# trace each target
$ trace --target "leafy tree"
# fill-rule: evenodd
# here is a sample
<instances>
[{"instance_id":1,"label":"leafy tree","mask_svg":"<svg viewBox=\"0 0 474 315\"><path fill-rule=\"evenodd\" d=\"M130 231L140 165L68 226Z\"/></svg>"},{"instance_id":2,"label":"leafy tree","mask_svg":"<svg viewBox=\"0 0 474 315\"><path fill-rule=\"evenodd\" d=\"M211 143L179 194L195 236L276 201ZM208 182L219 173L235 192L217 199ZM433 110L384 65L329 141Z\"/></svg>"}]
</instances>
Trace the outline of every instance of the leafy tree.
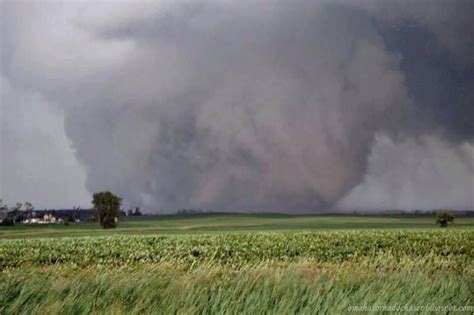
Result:
<instances>
[{"instance_id":1,"label":"leafy tree","mask_svg":"<svg viewBox=\"0 0 474 315\"><path fill-rule=\"evenodd\" d=\"M454 215L449 211L440 211L442 212L438 212L436 216L436 223L440 225L442 227L446 227L448 226L448 222L453 222L454 218Z\"/></svg>"},{"instance_id":2,"label":"leafy tree","mask_svg":"<svg viewBox=\"0 0 474 315\"><path fill-rule=\"evenodd\" d=\"M104 191L102 192L94 193L92 202L94 206L93 210L101 226L106 229L109 228L115 228L116 223L116 219L119 217L121 204L122 199L109 191Z\"/></svg>"},{"instance_id":3,"label":"leafy tree","mask_svg":"<svg viewBox=\"0 0 474 315\"><path fill-rule=\"evenodd\" d=\"M17 211L21 211L21 210L23 206L24 205L20 202L17 202L15 207L14 210Z\"/></svg>"}]
</instances>

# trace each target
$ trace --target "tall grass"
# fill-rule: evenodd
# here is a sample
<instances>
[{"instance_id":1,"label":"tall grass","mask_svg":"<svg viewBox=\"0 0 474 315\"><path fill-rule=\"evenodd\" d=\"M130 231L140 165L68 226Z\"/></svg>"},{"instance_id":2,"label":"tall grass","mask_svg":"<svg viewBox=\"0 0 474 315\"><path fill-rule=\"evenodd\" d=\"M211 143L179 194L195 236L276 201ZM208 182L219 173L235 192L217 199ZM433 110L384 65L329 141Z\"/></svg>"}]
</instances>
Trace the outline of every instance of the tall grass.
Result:
<instances>
[{"instance_id":1,"label":"tall grass","mask_svg":"<svg viewBox=\"0 0 474 315\"><path fill-rule=\"evenodd\" d=\"M58 266L35 268L27 272L16 270L0 275L0 309L2 313L27 314L74 314L97 313L120 314L261 314L316 314L346 314L350 305L454 305L463 306L472 304L472 281L461 275L452 275L441 272L435 276L421 272L413 272L414 265L401 267L389 272L381 272L377 264L366 259L364 270L352 262L341 266L334 264L315 265L312 261L277 265L268 263L242 265L237 270L226 266L205 264L193 269L187 266L162 263L134 268L118 268L110 269L98 266L84 269ZM385 257L387 265L394 264L393 258Z\"/></svg>"}]
</instances>

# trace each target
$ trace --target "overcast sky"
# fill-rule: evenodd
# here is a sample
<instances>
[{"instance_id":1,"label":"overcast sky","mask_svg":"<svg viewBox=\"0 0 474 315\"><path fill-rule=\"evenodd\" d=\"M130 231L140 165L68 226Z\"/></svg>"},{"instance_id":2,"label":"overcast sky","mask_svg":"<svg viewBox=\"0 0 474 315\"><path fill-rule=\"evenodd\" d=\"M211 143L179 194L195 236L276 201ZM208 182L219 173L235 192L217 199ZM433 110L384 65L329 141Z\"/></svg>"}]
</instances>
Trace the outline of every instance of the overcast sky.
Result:
<instances>
[{"instance_id":1,"label":"overcast sky","mask_svg":"<svg viewBox=\"0 0 474 315\"><path fill-rule=\"evenodd\" d=\"M69 208L75 205L90 206L91 193L108 189L122 196L126 205L137 205L149 211L195 208L225 211L266 211L311 212L334 210L430 209L435 208L474 209L474 26L474 1L330 0L282 0L254 1L206 0L116 1L2 1L0 9L0 87L0 197L11 205L18 201L30 201L38 208Z\"/></svg>"}]
</instances>

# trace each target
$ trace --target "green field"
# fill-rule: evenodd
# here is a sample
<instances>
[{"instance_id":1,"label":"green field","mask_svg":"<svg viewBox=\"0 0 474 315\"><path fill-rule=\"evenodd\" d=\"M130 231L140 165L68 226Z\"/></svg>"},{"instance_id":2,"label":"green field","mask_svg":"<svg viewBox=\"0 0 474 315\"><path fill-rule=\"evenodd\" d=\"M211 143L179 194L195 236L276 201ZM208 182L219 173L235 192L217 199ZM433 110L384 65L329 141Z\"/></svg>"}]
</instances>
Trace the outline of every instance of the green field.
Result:
<instances>
[{"instance_id":1,"label":"green field","mask_svg":"<svg viewBox=\"0 0 474 315\"><path fill-rule=\"evenodd\" d=\"M124 222L119 222L119 228L110 230L102 230L97 223L89 223L73 224L66 226L59 224L29 226L23 225L18 225L11 227L0 227L0 238L15 238L81 236L101 236L115 234L183 234L194 233L199 234L212 233L246 232L309 231L359 229L438 229L434 217L424 216L355 216L341 215L337 216L309 215L259 214L252 215L244 214L211 214L191 217L185 216L139 217L126 218ZM474 217L460 217L449 228L474 228Z\"/></svg>"},{"instance_id":2,"label":"green field","mask_svg":"<svg viewBox=\"0 0 474 315\"><path fill-rule=\"evenodd\" d=\"M472 314L474 295L474 218L456 218L455 223L447 228L438 228L431 217L393 217L242 215L233 214L190 217L164 217L147 220L143 218L121 222L117 229L104 231L92 223L63 226L17 226L0 229L0 314L177 314L295 314L345 314L357 307L372 307L373 314L395 309L403 313L430 314L435 310L439 313Z\"/></svg>"}]
</instances>

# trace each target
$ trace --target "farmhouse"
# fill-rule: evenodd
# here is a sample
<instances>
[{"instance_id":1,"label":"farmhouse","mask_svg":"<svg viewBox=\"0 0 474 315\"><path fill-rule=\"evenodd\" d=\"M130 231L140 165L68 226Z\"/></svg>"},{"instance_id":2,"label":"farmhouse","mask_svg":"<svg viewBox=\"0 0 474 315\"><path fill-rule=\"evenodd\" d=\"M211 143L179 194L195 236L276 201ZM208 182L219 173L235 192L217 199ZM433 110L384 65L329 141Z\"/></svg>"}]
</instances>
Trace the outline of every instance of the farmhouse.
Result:
<instances>
[{"instance_id":1,"label":"farmhouse","mask_svg":"<svg viewBox=\"0 0 474 315\"><path fill-rule=\"evenodd\" d=\"M46 214L41 218L35 218L27 219L22 222L25 224L45 224L62 223L63 221L63 219L59 218L57 218L51 214Z\"/></svg>"}]
</instances>

